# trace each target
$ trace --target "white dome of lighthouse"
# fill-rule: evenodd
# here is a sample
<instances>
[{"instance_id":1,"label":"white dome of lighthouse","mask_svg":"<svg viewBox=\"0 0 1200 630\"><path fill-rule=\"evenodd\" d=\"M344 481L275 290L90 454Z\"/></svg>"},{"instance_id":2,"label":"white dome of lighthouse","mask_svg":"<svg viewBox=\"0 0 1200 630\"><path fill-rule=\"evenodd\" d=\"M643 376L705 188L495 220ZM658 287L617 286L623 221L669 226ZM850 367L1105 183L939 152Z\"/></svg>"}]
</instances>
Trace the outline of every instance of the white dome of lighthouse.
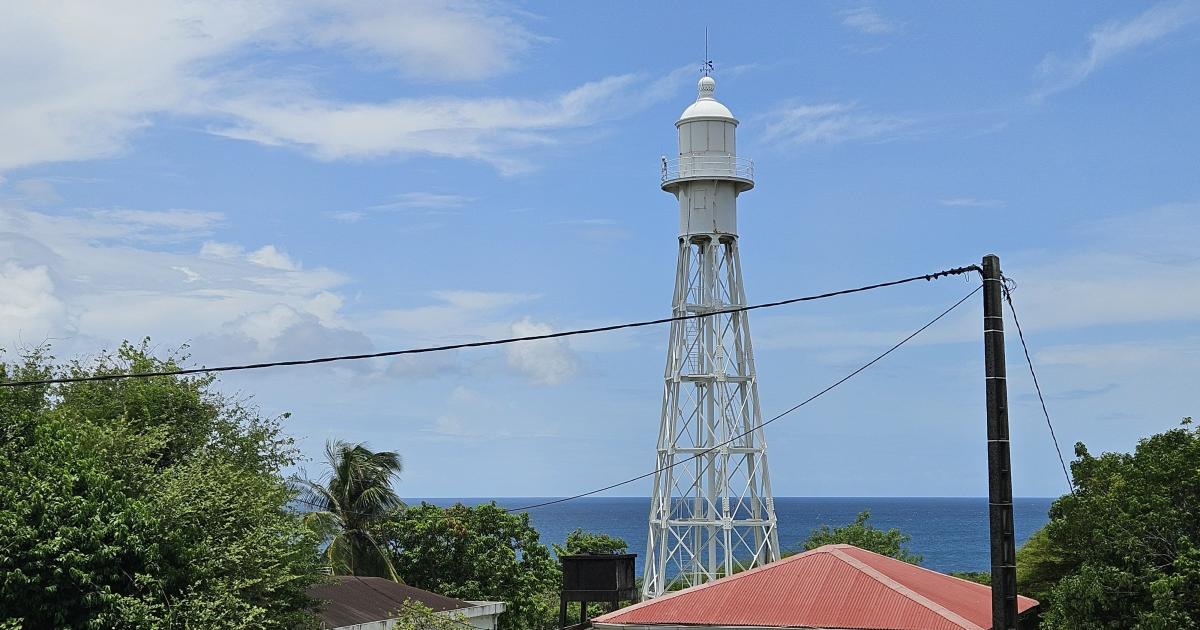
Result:
<instances>
[{"instance_id":1,"label":"white dome of lighthouse","mask_svg":"<svg viewBox=\"0 0 1200 630\"><path fill-rule=\"evenodd\" d=\"M723 104L714 99L714 95L716 82L711 76L706 76L701 78L698 84L698 95L696 101L684 110L679 119L678 124L690 119L705 118L722 118L736 121L731 111Z\"/></svg>"}]
</instances>

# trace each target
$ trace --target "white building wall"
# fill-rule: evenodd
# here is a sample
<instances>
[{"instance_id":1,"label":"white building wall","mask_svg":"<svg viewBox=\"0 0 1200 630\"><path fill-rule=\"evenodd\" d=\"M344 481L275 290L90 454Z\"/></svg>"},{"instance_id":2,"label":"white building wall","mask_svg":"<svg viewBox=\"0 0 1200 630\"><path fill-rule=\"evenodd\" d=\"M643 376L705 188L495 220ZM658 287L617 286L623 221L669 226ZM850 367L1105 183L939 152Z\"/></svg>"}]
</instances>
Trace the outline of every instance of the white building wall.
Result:
<instances>
[{"instance_id":1,"label":"white building wall","mask_svg":"<svg viewBox=\"0 0 1200 630\"><path fill-rule=\"evenodd\" d=\"M502 602L471 602L474 606L468 608L439 612L440 615L454 617L478 630L497 630L499 615L506 611L506 604ZM391 630L396 627L397 619L388 619L366 623L336 627L328 630Z\"/></svg>"}]
</instances>

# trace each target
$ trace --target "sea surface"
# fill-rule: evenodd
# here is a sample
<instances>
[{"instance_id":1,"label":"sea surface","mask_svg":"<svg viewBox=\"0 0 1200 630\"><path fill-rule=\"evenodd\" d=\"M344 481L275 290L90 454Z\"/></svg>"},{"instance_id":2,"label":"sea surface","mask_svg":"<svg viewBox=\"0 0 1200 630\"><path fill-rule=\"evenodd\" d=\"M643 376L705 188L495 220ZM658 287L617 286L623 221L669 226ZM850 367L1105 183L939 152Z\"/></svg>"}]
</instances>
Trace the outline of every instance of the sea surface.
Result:
<instances>
[{"instance_id":1,"label":"sea surface","mask_svg":"<svg viewBox=\"0 0 1200 630\"><path fill-rule=\"evenodd\" d=\"M989 570L988 507L987 498L776 497L775 502L781 545L785 550L802 550L801 544L810 531L824 524L835 526L851 523L862 510L871 510L870 523L880 529L897 528L913 537L906 547L925 557L922 565L940 572ZM539 530L543 544L563 543L568 533L575 528L604 533L624 539L629 545L629 552L638 554L637 569L639 576L646 545L649 497L589 497L529 510L531 522ZM1054 498L1014 498L1014 520L1018 546L1048 521L1048 510ZM477 498L429 498L407 500L411 505L423 501L442 506L460 503L474 505L494 500ZM541 502L548 498L512 497L495 499L498 505L509 509Z\"/></svg>"}]
</instances>

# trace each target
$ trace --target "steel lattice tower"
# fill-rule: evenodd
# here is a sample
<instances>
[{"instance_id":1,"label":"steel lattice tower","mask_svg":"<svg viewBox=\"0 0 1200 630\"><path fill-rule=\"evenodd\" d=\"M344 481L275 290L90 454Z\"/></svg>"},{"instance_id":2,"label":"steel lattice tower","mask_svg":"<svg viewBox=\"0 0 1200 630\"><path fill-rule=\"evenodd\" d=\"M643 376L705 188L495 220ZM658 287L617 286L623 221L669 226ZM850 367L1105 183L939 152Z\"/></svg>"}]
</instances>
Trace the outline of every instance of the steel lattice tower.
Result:
<instances>
[{"instance_id":1,"label":"steel lattice tower","mask_svg":"<svg viewBox=\"0 0 1200 630\"><path fill-rule=\"evenodd\" d=\"M674 580L693 585L779 559L779 544L747 317L743 311L671 323L653 495L651 501L643 596L648 599L662 594ZM735 136L738 123L728 108L714 99L715 81L707 75L700 80L698 97L676 123L679 133L679 157L675 160L662 159L662 189L678 197L680 212L679 251L673 302L674 316L702 314L745 305L736 223L737 195L753 187L753 162L736 156Z\"/></svg>"}]
</instances>

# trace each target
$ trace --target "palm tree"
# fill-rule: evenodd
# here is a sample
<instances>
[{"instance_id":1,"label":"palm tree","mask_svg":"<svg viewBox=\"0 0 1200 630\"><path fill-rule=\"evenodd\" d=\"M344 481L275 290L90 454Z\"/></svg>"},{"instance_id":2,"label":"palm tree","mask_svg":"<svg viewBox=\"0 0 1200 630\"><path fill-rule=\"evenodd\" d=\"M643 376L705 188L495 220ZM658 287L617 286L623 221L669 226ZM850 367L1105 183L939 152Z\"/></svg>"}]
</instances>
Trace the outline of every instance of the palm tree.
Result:
<instances>
[{"instance_id":1,"label":"palm tree","mask_svg":"<svg viewBox=\"0 0 1200 630\"><path fill-rule=\"evenodd\" d=\"M328 469L318 482L302 478L299 482L301 494L299 500L315 510L304 515L304 523L330 541L323 552L334 574L386 577L396 581L402 581L396 573L387 551L376 537L377 525L390 511L404 505L392 487L392 480L398 480L402 467L401 455L391 451L373 452L362 443L351 444L340 440L330 440L325 447Z\"/></svg>"}]
</instances>

